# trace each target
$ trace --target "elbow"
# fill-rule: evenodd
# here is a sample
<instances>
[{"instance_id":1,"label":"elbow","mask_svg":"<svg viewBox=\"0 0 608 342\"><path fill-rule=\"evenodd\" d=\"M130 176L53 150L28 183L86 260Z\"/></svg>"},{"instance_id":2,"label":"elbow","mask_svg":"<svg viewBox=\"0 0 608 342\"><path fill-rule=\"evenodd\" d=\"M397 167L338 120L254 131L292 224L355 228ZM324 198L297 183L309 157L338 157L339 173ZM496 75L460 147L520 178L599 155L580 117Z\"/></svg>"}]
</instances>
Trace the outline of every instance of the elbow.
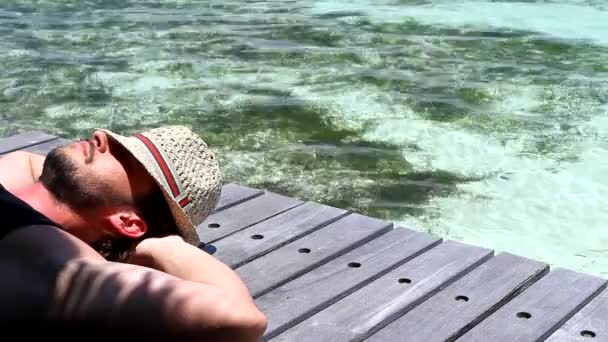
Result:
<instances>
[{"instance_id":1,"label":"elbow","mask_svg":"<svg viewBox=\"0 0 608 342\"><path fill-rule=\"evenodd\" d=\"M213 302L203 306L196 305L199 308L215 308L211 313L208 309L200 309L201 319L195 325L202 328L212 335L211 341L244 342L260 342L268 327L268 320L266 316L255 304L252 300L229 296L223 296L217 296ZM213 317L209 318L210 313Z\"/></svg>"},{"instance_id":2,"label":"elbow","mask_svg":"<svg viewBox=\"0 0 608 342\"><path fill-rule=\"evenodd\" d=\"M245 329L249 331L248 335L252 336L252 340L259 341L262 337L266 331L268 325L267 316L260 311L255 308L254 312L250 313L246 319L246 323L244 326Z\"/></svg>"},{"instance_id":3,"label":"elbow","mask_svg":"<svg viewBox=\"0 0 608 342\"><path fill-rule=\"evenodd\" d=\"M257 342L261 340L268 326L268 321L266 315L256 308L254 305L252 308L241 311L241 313L232 318L235 323L234 327L234 331L238 338L230 339L233 341L246 341Z\"/></svg>"},{"instance_id":4,"label":"elbow","mask_svg":"<svg viewBox=\"0 0 608 342\"><path fill-rule=\"evenodd\" d=\"M267 328L268 324L266 316L261 312L255 308L251 310L242 310L239 314L233 313L231 318L227 319L232 322L228 328L223 331L230 337L225 340L230 341L257 342L261 340Z\"/></svg>"},{"instance_id":5,"label":"elbow","mask_svg":"<svg viewBox=\"0 0 608 342\"><path fill-rule=\"evenodd\" d=\"M249 341L256 342L260 341L267 329L268 325L268 320L266 316L257 306L254 300L248 295L231 296L227 295L222 302L224 305L220 312L222 312L224 317L223 321L227 323L227 326L232 326L238 336L243 338L232 339L232 341Z\"/></svg>"}]
</instances>

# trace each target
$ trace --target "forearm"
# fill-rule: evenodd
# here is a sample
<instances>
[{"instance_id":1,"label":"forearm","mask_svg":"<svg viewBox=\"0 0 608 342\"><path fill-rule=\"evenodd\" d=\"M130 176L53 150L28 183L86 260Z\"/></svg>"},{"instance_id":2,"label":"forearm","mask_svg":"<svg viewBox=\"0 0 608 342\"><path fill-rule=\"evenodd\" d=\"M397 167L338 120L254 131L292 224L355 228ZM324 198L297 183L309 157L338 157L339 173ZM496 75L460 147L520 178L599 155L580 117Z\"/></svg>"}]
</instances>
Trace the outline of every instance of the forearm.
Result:
<instances>
[{"instance_id":1,"label":"forearm","mask_svg":"<svg viewBox=\"0 0 608 342\"><path fill-rule=\"evenodd\" d=\"M214 340L223 341L257 341L263 335L267 324L265 316L258 310L246 286L233 270L212 256L192 245L186 243L179 237L166 237L164 238L144 240L136 249L134 263L150 267L194 284L205 285L214 292L189 301L190 309L184 307L183 309L189 312L200 312L200 308L212 308L217 320L217 326L222 327L215 332L218 334ZM212 297L212 303L206 302ZM219 338L220 334L224 338Z\"/></svg>"},{"instance_id":2,"label":"forearm","mask_svg":"<svg viewBox=\"0 0 608 342\"><path fill-rule=\"evenodd\" d=\"M186 243L182 242L173 248L161 243L152 243L145 247L149 250L143 255L146 255L148 266L172 275L181 279L191 281L217 286L227 292L237 294L245 300L252 302L251 296L246 286L234 271L217 259L196 247Z\"/></svg>"},{"instance_id":3,"label":"forearm","mask_svg":"<svg viewBox=\"0 0 608 342\"><path fill-rule=\"evenodd\" d=\"M226 297L223 291L215 286L189 281L184 281L162 272L136 266L99 261L93 262L81 259L69 263L63 270L58 280L56 294L50 316L54 321L65 322L75 328L85 326L98 333L103 333L107 328L110 336L116 336L126 332L151 338L155 340L250 342L258 341L265 330L265 326L260 326L258 321L252 320L247 312L233 307L234 301Z\"/></svg>"}]
</instances>

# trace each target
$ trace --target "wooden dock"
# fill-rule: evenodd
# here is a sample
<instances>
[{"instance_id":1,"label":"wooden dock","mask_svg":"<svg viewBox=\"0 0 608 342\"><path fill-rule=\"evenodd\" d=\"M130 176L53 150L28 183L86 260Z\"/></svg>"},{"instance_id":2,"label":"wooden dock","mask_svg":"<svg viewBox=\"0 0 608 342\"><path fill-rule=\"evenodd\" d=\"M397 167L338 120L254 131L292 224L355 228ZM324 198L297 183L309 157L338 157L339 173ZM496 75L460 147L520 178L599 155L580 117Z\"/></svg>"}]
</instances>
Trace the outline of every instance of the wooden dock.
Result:
<instances>
[{"instance_id":1,"label":"wooden dock","mask_svg":"<svg viewBox=\"0 0 608 342\"><path fill-rule=\"evenodd\" d=\"M274 341L502 341L608 341L608 299L607 280L566 269L552 268L541 262L506 253L497 254L489 249L441 239L428 234L401 227L395 227L393 223L316 203L285 197L279 194L234 184L226 184L215 212L197 229L202 241L211 244L215 256L235 269L249 287L259 307L268 316L269 324L264 339ZM40 132L29 132L0 139L0 155L20 149L45 154L53 148L71 142Z\"/></svg>"}]
</instances>

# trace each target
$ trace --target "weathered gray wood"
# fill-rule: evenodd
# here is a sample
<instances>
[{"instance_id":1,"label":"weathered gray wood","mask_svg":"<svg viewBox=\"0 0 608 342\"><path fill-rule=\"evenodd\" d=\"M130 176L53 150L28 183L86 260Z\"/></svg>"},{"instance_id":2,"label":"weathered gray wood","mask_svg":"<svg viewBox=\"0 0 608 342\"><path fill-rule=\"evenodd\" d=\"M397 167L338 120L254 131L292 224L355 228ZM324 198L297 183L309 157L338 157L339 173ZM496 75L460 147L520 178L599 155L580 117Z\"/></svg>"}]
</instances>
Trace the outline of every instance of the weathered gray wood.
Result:
<instances>
[{"instance_id":1,"label":"weathered gray wood","mask_svg":"<svg viewBox=\"0 0 608 342\"><path fill-rule=\"evenodd\" d=\"M569 320L552 335L545 342L587 342L591 341L598 342L608 342L608 290L604 290L602 293L590 302L580 311Z\"/></svg>"},{"instance_id":2,"label":"weathered gray wood","mask_svg":"<svg viewBox=\"0 0 608 342\"><path fill-rule=\"evenodd\" d=\"M56 139L58 137L41 132L34 131L32 132L27 132L15 135L0 139L0 155L4 154L29 147L38 144Z\"/></svg>"},{"instance_id":3,"label":"weathered gray wood","mask_svg":"<svg viewBox=\"0 0 608 342\"><path fill-rule=\"evenodd\" d=\"M428 234L417 232L407 229L401 228L395 229L340 257L256 299L257 306L267 315L268 325L265 335L267 339L279 334L294 325L365 285L382 275L432 247L437 245L441 240ZM358 262L361 266L357 268L349 267L349 262Z\"/></svg>"},{"instance_id":4,"label":"weathered gray wood","mask_svg":"<svg viewBox=\"0 0 608 342\"><path fill-rule=\"evenodd\" d=\"M481 265L451 285L378 332L366 341L398 341L402 340L415 341L453 341L530 285L539 279L548 272L548 265L535 261L506 253L502 253Z\"/></svg>"},{"instance_id":5,"label":"weathered gray wood","mask_svg":"<svg viewBox=\"0 0 608 342\"><path fill-rule=\"evenodd\" d=\"M507 342L528 341L542 341L552 333L577 312L605 287L606 281L601 279L584 274L562 269L556 269L540 280L461 337L458 341L503 341ZM529 313L530 318L526 318Z\"/></svg>"},{"instance_id":6,"label":"weathered gray wood","mask_svg":"<svg viewBox=\"0 0 608 342\"><path fill-rule=\"evenodd\" d=\"M70 144L75 141L61 138L56 139L52 140L24 148L22 150L46 156L52 149Z\"/></svg>"},{"instance_id":7,"label":"weathered gray wood","mask_svg":"<svg viewBox=\"0 0 608 342\"><path fill-rule=\"evenodd\" d=\"M269 291L325 263L330 260L375 238L394 228L391 223L357 214L351 214L319 230L276 250L237 269L238 273L247 285L254 297L260 296ZM300 253L301 249L309 249L310 253Z\"/></svg>"},{"instance_id":8,"label":"weathered gray wood","mask_svg":"<svg viewBox=\"0 0 608 342\"><path fill-rule=\"evenodd\" d=\"M239 204L246 201L262 195L264 192L263 190L257 189L236 184L232 183L228 183L222 187L222 193L217 205L216 204L215 212L218 212Z\"/></svg>"},{"instance_id":9,"label":"weathered gray wood","mask_svg":"<svg viewBox=\"0 0 608 342\"><path fill-rule=\"evenodd\" d=\"M271 192L268 192L258 197L227 209L210 215L204 222L197 227L197 232L202 241L206 243L212 243L224 237L290 209L296 206L303 204L305 202L283 196Z\"/></svg>"},{"instance_id":10,"label":"weathered gray wood","mask_svg":"<svg viewBox=\"0 0 608 342\"><path fill-rule=\"evenodd\" d=\"M360 341L397 318L491 257L492 251L452 241L449 241L431 249L329 307L276 337L273 341Z\"/></svg>"},{"instance_id":11,"label":"weathered gray wood","mask_svg":"<svg viewBox=\"0 0 608 342\"><path fill-rule=\"evenodd\" d=\"M217 248L216 257L232 267L236 268L247 262L267 253L328 224L347 214L347 211L312 202L308 202L285 212L265 221L259 223L216 242L213 246ZM252 239L254 235L259 239Z\"/></svg>"}]
</instances>

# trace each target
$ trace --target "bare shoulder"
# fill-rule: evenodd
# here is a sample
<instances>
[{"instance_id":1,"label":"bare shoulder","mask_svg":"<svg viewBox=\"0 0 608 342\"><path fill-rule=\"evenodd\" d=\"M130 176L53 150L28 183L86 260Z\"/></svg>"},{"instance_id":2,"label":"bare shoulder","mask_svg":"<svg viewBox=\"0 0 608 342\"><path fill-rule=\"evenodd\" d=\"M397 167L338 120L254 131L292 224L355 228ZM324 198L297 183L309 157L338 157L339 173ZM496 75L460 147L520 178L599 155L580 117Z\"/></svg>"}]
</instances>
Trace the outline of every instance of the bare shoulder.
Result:
<instances>
[{"instance_id":1,"label":"bare shoulder","mask_svg":"<svg viewBox=\"0 0 608 342\"><path fill-rule=\"evenodd\" d=\"M0 156L0 160L23 161L28 161L43 162L45 158L45 156L40 154L34 153L28 151L18 150L19 151L14 151L6 154L2 156Z\"/></svg>"},{"instance_id":2,"label":"bare shoulder","mask_svg":"<svg viewBox=\"0 0 608 342\"><path fill-rule=\"evenodd\" d=\"M8 190L30 185L38 179L42 171L45 158L45 156L25 151L15 151L0 157L0 177L0 181Z\"/></svg>"}]
</instances>

